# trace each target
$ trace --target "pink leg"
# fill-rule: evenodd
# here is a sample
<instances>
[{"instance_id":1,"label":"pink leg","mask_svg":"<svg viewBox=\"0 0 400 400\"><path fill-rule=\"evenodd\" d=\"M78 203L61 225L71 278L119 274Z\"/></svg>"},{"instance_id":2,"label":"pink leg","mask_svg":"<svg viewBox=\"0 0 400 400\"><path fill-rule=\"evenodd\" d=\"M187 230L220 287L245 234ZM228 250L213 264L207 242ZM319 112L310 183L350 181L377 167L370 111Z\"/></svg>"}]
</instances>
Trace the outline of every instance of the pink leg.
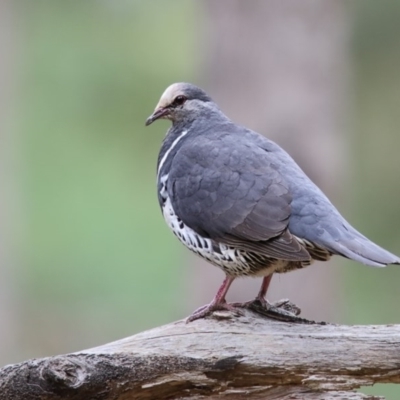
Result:
<instances>
[{"instance_id":1,"label":"pink leg","mask_svg":"<svg viewBox=\"0 0 400 400\"><path fill-rule=\"evenodd\" d=\"M230 304L226 303L225 297L227 293L230 286L235 278L230 276L226 276L223 282L214 298L209 305L201 307L195 311L188 317L186 322L191 322L197 319L203 318L209 315L214 311L221 310L227 310L232 311L235 309Z\"/></svg>"},{"instance_id":2,"label":"pink leg","mask_svg":"<svg viewBox=\"0 0 400 400\"><path fill-rule=\"evenodd\" d=\"M271 281L272 279L272 274L269 275L263 278L262 284L259 292L256 298L256 300L260 301L264 306L267 306L267 302L265 298L266 295Z\"/></svg>"},{"instance_id":3,"label":"pink leg","mask_svg":"<svg viewBox=\"0 0 400 400\"><path fill-rule=\"evenodd\" d=\"M268 309L270 305L269 304L265 298L267 292L271 281L272 279L272 274L269 275L264 277L262 283L261 287L255 299L244 303L232 303L232 306L242 308L248 308L252 307L255 303L259 302L264 308Z\"/></svg>"},{"instance_id":4,"label":"pink leg","mask_svg":"<svg viewBox=\"0 0 400 400\"><path fill-rule=\"evenodd\" d=\"M226 302L225 297L232 283L235 278L226 276L222 284L218 290L217 293L212 302L213 303L215 304L222 303Z\"/></svg>"},{"instance_id":5,"label":"pink leg","mask_svg":"<svg viewBox=\"0 0 400 400\"><path fill-rule=\"evenodd\" d=\"M271 305L268 303L265 297L267 293L270 283L272 279L272 273L271 275L264 277L260 290L256 298L263 306L267 309L271 307L278 309L282 309L287 311L291 313L296 316L300 314L301 310L300 308L291 302L287 298L276 302Z\"/></svg>"}]
</instances>

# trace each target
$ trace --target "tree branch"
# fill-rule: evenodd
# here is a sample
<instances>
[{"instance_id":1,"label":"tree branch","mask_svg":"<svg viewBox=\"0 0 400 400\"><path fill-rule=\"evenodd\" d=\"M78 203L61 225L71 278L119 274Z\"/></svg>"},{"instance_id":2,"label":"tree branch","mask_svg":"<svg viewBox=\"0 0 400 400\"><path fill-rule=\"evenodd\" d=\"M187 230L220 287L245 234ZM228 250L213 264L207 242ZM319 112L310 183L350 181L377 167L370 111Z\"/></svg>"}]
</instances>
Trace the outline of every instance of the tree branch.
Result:
<instances>
[{"instance_id":1,"label":"tree branch","mask_svg":"<svg viewBox=\"0 0 400 400\"><path fill-rule=\"evenodd\" d=\"M400 325L374 326L347 326L289 323L271 320L246 309L243 316L238 317L226 312L214 313L213 318L196 321L190 324L180 321L150 330L119 341L76 353L27 361L0 369L0 400L17 400L38 399L45 400L68 399L80 400L97 399L228 399L337 399L379 399L372 396L366 396L353 391L361 386L377 383L400 383Z\"/></svg>"}]
</instances>

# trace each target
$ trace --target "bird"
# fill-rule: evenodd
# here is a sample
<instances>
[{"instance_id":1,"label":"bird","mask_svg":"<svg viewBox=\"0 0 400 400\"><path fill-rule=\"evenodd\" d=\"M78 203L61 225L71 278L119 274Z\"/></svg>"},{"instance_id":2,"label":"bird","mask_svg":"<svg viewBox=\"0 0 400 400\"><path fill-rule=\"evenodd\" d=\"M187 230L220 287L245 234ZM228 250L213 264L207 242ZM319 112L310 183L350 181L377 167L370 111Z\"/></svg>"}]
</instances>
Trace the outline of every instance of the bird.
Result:
<instances>
[{"instance_id":1,"label":"bird","mask_svg":"<svg viewBox=\"0 0 400 400\"><path fill-rule=\"evenodd\" d=\"M335 254L374 267L382 267L392 264L400 264L400 258L374 243L351 226L325 195L303 171L289 154L277 144L261 134L235 123L222 112L218 106L206 92L193 84L180 82L170 85L163 93L154 111L145 122L146 127L161 118L172 122L163 140L157 161L157 186L159 203L166 223L179 240L190 250L224 272L225 278L212 301L207 305L199 308L188 317L189 322L212 315L214 311L224 310L235 311L238 306L226 302L226 293L236 277L250 276L263 278L260 290L254 300L267 309L272 305L265 299L273 273L283 273L306 267L316 260L327 261Z\"/></svg>"}]
</instances>

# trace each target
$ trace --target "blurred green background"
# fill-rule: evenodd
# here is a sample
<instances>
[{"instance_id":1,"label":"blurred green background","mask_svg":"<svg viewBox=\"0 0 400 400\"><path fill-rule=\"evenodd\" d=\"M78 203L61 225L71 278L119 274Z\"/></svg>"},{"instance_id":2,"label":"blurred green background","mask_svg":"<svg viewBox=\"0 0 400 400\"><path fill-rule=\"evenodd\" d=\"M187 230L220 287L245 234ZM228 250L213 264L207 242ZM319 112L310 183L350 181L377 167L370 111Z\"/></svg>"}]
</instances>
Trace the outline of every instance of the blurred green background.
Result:
<instances>
[{"instance_id":1,"label":"blurred green background","mask_svg":"<svg viewBox=\"0 0 400 400\"><path fill-rule=\"evenodd\" d=\"M175 81L201 82L205 78L200 69L203 55L198 43L200 28L207 17L202 1L173 0L45 1L14 1L12 25L14 55L12 68L13 108L9 119L12 193L8 215L7 236L9 241L8 256L13 267L4 289L12 292L9 297L12 326L1 326L2 330L13 329L13 345L5 344L1 364L91 347L184 317L187 274L191 273L182 258L185 251L169 232L161 216L156 196L155 169L158 151L168 123L158 123L145 130L144 123L165 87ZM348 143L350 188L346 194L348 207L345 214L356 227L385 247L400 254L400 133L400 2L359 0L348 4L351 26L351 121ZM341 273L341 290L338 295L343 323L399 323L400 273L394 266L385 270L371 269L347 261ZM365 390L395 399L400 397L399 388L381 386Z\"/></svg>"}]
</instances>

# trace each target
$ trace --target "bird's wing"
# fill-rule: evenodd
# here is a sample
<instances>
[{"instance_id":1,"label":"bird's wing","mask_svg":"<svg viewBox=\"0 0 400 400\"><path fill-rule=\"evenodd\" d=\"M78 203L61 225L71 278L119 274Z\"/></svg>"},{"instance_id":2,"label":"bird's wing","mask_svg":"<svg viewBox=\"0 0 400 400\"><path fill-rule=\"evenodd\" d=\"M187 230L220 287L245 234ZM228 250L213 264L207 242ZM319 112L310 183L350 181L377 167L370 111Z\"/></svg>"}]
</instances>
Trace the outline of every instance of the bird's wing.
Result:
<instances>
[{"instance_id":1,"label":"bird's wing","mask_svg":"<svg viewBox=\"0 0 400 400\"><path fill-rule=\"evenodd\" d=\"M287 229L291 210L291 195L285 181L269 158L265 150L228 135L220 135L216 140L203 137L187 140L174 157L168 177L168 193L175 211L185 224L200 234L247 251L254 251L275 258L296 261L311 259L308 252Z\"/></svg>"}]
</instances>

